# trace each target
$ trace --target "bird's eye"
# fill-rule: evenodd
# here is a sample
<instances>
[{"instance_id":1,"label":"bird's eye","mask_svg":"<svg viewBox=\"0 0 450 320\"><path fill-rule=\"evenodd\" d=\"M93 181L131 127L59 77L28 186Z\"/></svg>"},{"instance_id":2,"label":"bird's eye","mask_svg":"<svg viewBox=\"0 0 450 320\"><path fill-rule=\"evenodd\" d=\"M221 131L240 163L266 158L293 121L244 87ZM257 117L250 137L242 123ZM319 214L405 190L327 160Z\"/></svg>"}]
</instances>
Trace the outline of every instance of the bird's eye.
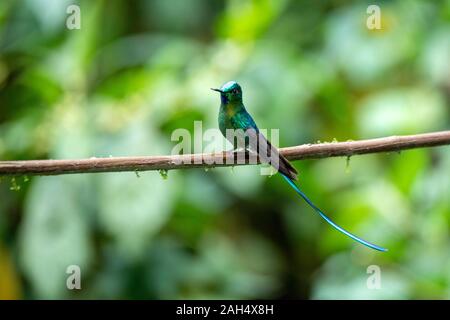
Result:
<instances>
[{"instance_id":1,"label":"bird's eye","mask_svg":"<svg viewBox=\"0 0 450 320\"><path fill-rule=\"evenodd\" d=\"M233 93L236 94L238 93L238 89L233 89Z\"/></svg>"}]
</instances>

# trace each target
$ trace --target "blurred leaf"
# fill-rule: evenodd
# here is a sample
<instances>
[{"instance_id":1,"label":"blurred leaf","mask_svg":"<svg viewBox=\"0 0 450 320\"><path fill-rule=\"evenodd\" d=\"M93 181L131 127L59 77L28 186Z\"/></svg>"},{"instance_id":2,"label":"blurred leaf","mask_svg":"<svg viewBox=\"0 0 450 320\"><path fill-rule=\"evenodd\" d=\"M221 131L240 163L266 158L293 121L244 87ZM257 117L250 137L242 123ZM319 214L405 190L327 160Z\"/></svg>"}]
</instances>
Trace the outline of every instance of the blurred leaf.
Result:
<instances>
[{"instance_id":1,"label":"blurred leaf","mask_svg":"<svg viewBox=\"0 0 450 320\"><path fill-rule=\"evenodd\" d=\"M89 238L89 229L86 213L86 209L80 201L79 195L86 181L83 177L70 176L72 177L46 178L35 179L26 205L26 214L20 230L20 255L22 267L32 286L34 294L38 297L52 299L66 295L70 292L66 287L66 268L71 265L78 265L81 269L83 275L88 272L92 253L92 249Z\"/></svg>"},{"instance_id":2,"label":"blurred leaf","mask_svg":"<svg viewBox=\"0 0 450 320\"><path fill-rule=\"evenodd\" d=\"M369 97L361 103L358 119L359 129L362 136L375 137L393 135L408 134L424 132L443 127L445 117L447 113L443 98L438 92L417 88L418 89L396 90L391 90L384 92L378 93Z\"/></svg>"},{"instance_id":3,"label":"blurred leaf","mask_svg":"<svg viewBox=\"0 0 450 320\"><path fill-rule=\"evenodd\" d=\"M15 300L21 298L21 286L19 278L14 267L14 265L9 252L2 246L0 244L0 300Z\"/></svg>"},{"instance_id":4,"label":"blurred leaf","mask_svg":"<svg viewBox=\"0 0 450 320\"><path fill-rule=\"evenodd\" d=\"M167 220L170 214L170 210L173 204L173 197L178 187L176 175L170 173L167 180L161 178L157 172L145 173L139 173L139 178L133 173L126 173L106 174L98 177L99 189L99 217L102 228L113 237L117 246L131 259L138 257L145 251L151 237L155 235ZM142 121L137 121L124 131L121 136L116 136L112 143L110 139L103 149L104 154L119 155L132 155L145 154L146 149L148 154L158 154L158 150L161 150L155 133L148 129Z\"/></svg>"}]
</instances>

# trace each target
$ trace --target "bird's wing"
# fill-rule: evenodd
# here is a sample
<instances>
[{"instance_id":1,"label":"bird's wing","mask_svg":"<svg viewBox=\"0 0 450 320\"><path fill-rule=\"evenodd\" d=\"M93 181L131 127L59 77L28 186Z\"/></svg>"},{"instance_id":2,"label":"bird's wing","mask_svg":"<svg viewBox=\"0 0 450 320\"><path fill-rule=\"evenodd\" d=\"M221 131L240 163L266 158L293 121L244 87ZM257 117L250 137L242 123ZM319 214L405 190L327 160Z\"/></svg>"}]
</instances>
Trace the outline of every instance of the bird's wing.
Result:
<instances>
[{"instance_id":1,"label":"bird's wing","mask_svg":"<svg viewBox=\"0 0 450 320\"><path fill-rule=\"evenodd\" d=\"M265 163L268 163L273 166L276 170L294 180L297 180L297 176L298 172L284 156L279 153L278 149L271 144L265 137L262 133L253 129L247 129L246 134L249 138L249 150L257 153L261 161Z\"/></svg>"},{"instance_id":2,"label":"bird's wing","mask_svg":"<svg viewBox=\"0 0 450 320\"><path fill-rule=\"evenodd\" d=\"M247 145L249 150L257 153L262 162L271 164L275 169L292 179L297 181L297 171L284 156L279 153L277 148L271 145L271 144L259 130L252 117L247 112L236 114L232 119L233 128L242 128L245 132L246 137L248 137L248 141Z\"/></svg>"},{"instance_id":3,"label":"bird's wing","mask_svg":"<svg viewBox=\"0 0 450 320\"><path fill-rule=\"evenodd\" d=\"M238 112L232 116L231 121L233 128L237 129L241 129L245 130L252 129L259 131L259 130L255 122L249 113L245 111L246 112Z\"/></svg>"}]
</instances>

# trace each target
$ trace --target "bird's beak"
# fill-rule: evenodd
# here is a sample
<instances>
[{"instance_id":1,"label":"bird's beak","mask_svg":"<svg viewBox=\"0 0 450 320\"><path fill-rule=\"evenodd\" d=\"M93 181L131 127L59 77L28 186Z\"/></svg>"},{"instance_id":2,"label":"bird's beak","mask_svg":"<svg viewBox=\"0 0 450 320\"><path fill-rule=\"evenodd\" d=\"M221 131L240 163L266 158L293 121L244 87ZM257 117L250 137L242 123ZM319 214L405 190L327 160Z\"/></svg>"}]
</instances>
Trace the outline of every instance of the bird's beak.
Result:
<instances>
[{"instance_id":1,"label":"bird's beak","mask_svg":"<svg viewBox=\"0 0 450 320\"><path fill-rule=\"evenodd\" d=\"M211 88L211 90L216 91L222 93L223 93L223 91L219 89L215 88Z\"/></svg>"}]
</instances>

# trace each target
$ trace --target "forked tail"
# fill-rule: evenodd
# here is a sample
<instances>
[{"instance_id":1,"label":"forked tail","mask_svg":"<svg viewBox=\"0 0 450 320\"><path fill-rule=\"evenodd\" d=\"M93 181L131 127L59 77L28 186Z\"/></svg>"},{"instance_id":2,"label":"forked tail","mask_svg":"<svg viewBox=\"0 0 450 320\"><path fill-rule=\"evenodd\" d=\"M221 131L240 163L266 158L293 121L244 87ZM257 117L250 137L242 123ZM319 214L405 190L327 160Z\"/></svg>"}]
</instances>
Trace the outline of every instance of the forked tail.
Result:
<instances>
[{"instance_id":1,"label":"forked tail","mask_svg":"<svg viewBox=\"0 0 450 320\"><path fill-rule=\"evenodd\" d=\"M290 178L282 174L283 177L289 184L307 203L326 221L336 229L354 240L368 247L379 251L384 252L388 251L388 249L378 246L362 239L354 235L341 227L334 222L327 216L315 205L311 201Z\"/></svg>"}]
</instances>

